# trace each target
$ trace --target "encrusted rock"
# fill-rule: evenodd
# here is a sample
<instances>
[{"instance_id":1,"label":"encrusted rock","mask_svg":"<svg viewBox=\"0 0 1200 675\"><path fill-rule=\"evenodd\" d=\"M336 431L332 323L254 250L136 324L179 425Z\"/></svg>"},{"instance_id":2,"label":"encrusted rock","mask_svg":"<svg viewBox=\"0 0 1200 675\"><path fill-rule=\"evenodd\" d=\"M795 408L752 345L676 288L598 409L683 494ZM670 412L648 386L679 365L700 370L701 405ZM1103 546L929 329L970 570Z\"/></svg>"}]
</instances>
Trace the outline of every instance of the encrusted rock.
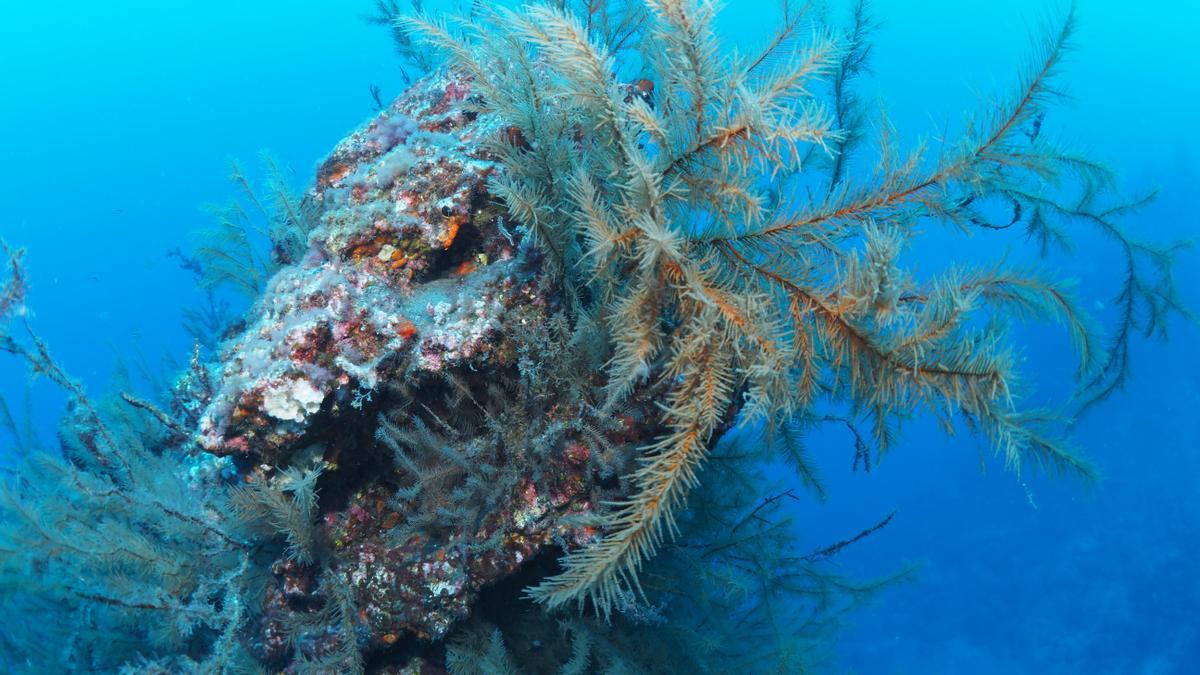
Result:
<instances>
[{"instance_id":1,"label":"encrusted rock","mask_svg":"<svg viewBox=\"0 0 1200 675\"><path fill-rule=\"evenodd\" d=\"M546 277L538 247L523 244L524 228L503 220L504 209L487 194L488 176L499 168L485 148L506 132L484 116L461 112L472 90L468 81L444 74L422 81L367 125L342 141L320 168L306 199L320 219L303 260L278 272L253 310L247 328L224 348L221 375L198 422L201 447L238 465L245 480L275 484L279 469L318 453L326 468L320 482L319 557L308 567L281 558L253 634L254 649L262 660L286 669L293 645L308 658L324 658L340 649L336 631L310 625L339 598L353 605L357 648L397 653L413 643L443 638L457 622L469 617L480 593L543 553L590 542L596 535L594 505L616 496L632 447L647 435L649 402L636 400L620 415L600 414L584 399L599 365L582 364L569 373L550 373L550 351L564 351L574 331L561 313L562 292Z\"/></svg>"},{"instance_id":2,"label":"encrusted rock","mask_svg":"<svg viewBox=\"0 0 1200 675\"><path fill-rule=\"evenodd\" d=\"M225 352L221 385L201 420L200 438L203 448L218 455L247 455L274 463L285 462L290 449L309 432L321 409L357 404L381 381L396 379L413 370L437 371L460 364L486 367L494 337L504 332L513 304L531 300L513 291L531 276L514 258L519 239L500 222L499 210L490 207L485 182L496 166L482 148L480 138L496 131L482 118L457 112L470 86L452 77L416 87L371 122L342 141L318 171L318 180L306 198L317 210L320 225L310 238L310 249L304 261L277 274L254 310L255 321Z\"/></svg>"}]
</instances>

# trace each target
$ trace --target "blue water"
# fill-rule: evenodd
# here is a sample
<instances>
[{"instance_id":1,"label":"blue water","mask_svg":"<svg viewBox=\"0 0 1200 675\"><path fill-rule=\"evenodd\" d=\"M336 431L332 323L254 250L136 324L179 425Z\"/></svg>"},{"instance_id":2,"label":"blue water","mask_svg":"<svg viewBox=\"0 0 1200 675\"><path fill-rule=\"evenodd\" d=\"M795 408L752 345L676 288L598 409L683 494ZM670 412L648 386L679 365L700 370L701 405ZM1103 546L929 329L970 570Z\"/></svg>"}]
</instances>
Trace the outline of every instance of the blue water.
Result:
<instances>
[{"instance_id":1,"label":"blue water","mask_svg":"<svg viewBox=\"0 0 1200 675\"><path fill-rule=\"evenodd\" d=\"M185 360L192 340L180 326L179 310L201 300L190 275L164 254L209 222L201 205L226 203L236 195L226 179L230 157L253 167L258 151L270 149L302 187L324 152L371 113L370 83L392 97L403 88L387 34L362 22L370 2L211 1L197 5L124 0L27 4L11 0L0 4L0 236L26 249L36 326L66 368L96 392L106 388L115 357L157 364L164 353ZM921 563L917 582L894 589L852 619L841 640L843 668L860 673L1188 673L1200 670L1200 579L1194 554L1200 547L1200 329L1176 320L1168 343L1139 341L1134 348L1134 378L1124 392L1079 420L1074 437L1105 476L1096 487L1030 473L1015 477L970 438L947 439L925 419L907 424L903 442L869 473L851 471L851 442L834 428L812 440L832 488L829 503L799 506L814 547L859 531L894 509L898 514L889 528L848 550L840 560L849 573L884 574L904 561ZM1131 194L1158 188L1161 198L1126 222L1130 230L1159 241L1200 235L1198 210L1200 51L1190 46L1200 9L1167 0L1130 3L1095 0L1079 3L1083 20L1065 78L1074 99L1050 113L1047 131L1117 168ZM879 1L873 71L862 84L863 99L883 104L907 143L961 126L964 112L1008 91L1047 13L1041 2ZM1077 279L1085 304L1103 318L1120 272L1110 247L1085 235L1073 260L1057 259L1050 269ZM1041 401L1066 397L1066 340L1056 330L1035 326L1019 330L1027 374ZM772 2L731 2L721 17L726 34L744 47L757 43ZM943 248L923 249L921 261L933 270L963 255L999 255L992 242L945 238ZM37 429L49 440L63 399L42 381L33 387ZM1200 310L1200 259L1194 251L1183 257L1177 280L1185 303ZM21 401L28 380L20 364L1 360L0 396Z\"/></svg>"}]
</instances>

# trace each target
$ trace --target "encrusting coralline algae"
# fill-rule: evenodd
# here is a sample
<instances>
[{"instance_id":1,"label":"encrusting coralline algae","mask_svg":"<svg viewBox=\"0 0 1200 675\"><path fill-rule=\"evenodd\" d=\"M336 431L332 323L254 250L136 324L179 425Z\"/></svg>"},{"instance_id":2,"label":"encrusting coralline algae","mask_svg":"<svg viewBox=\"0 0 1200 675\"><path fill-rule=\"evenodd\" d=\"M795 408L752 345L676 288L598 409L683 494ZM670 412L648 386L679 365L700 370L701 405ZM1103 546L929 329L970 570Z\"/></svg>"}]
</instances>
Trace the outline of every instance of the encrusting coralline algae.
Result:
<instances>
[{"instance_id":1,"label":"encrusting coralline algae","mask_svg":"<svg viewBox=\"0 0 1200 675\"><path fill-rule=\"evenodd\" d=\"M451 79L437 101L427 91L411 92L361 130L344 140L320 169L317 184L307 197L318 209L319 224L305 261L278 274L257 306L257 321L227 350L222 385L202 422L202 445L214 453L246 452L251 443L265 444L264 457L299 438L324 399L340 391L343 399L356 387L375 388L380 380L415 369L434 370L480 358L486 335L499 331L504 305L524 300L512 291L515 245L490 223L475 222L486 199L485 181L495 166L472 145L477 134L488 132L483 121L466 121L458 110L468 85ZM393 174L397 154L407 158L402 174Z\"/></svg>"},{"instance_id":2,"label":"encrusting coralline algae","mask_svg":"<svg viewBox=\"0 0 1200 675\"><path fill-rule=\"evenodd\" d=\"M460 111L472 88L463 77L443 75L420 82L374 120L342 141L318 171L317 183L307 195L320 219L305 260L278 273L254 308L249 326L223 348L218 387L199 421L200 443L207 452L231 457L257 481L277 480L270 467L288 465L302 449L320 443L327 464L323 481L338 482L338 474L360 471L375 416L390 406L406 406L419 415L434 407L441 413L427 423L453 425L476 404L463 398L458 409L444 407L447 375L507 391L519 388L519 358L538 359L525 336L547 331L562 298L540 274L539 252L505 227L502 214L488 207L487 178L497 167L478 140L499 132L493 119ZM355 490L334 506L323 492L320 527L334 548L331 567L353 595L371 642L392 643L409 633L428 640L441 638L453 623L467 617L477 593L557 541L587 542L595 529L564 524L564 517L586 515L601 492L586 476L591 452L578 433L563 432L578 404L565 398L544 425L547 438L465 459L470 462L493 461L508 476L506 490L471 527L446 527L437 536L412 528L397 535L411 505L395 496L396 484L412 479L380 469L377 480L354 478ZM313 568L282 560L276 566L278 582L261 627L261 658L272 663L284 657L283 625L322 592ZM625 444L639 439L635 418L626 414L627 426L605 436L604 444ZM455 509L454 485L450 487L436 508ZM405 398L388 392L388 383L406 382ZM552 446L536 454L532 446L540 441Z\"/></svg>"}]
</instances>

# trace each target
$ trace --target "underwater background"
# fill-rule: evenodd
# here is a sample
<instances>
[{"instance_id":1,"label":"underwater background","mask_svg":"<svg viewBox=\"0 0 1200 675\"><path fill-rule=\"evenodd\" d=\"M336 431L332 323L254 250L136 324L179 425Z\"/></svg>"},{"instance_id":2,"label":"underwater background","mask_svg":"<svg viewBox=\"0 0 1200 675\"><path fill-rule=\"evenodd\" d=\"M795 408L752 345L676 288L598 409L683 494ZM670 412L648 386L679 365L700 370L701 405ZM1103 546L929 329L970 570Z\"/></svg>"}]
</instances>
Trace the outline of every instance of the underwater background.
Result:
<instances>
[{"instance_id":1,"label":"underwater background","mask_svg":"<svg viewBox=\"0 0 1200 675\"><path fill-rule=\"evenodd\" d=\"M362 20L370 2L215 1L197 5L114 0L108 2L0 3L0 238L25 249L36 327L65 367L96 393L108 388L115 357L158 374L163 355L184 364L192 347L179 312L202 301L192 276L166 253L195 244L191 234L210 223L201 205L230 202L229 158L253 168L262 149L279 159L295 189L308 186L315 166L343 136L371 114L370 84L380 85L386 101L404 89L388 34ZM1136 341L1133 378L1123 392L1089 411L1074 427L1075 440L1103 474L1097 486L1029 471L1017 477L970 437L946 439L929 419L909 422L900 445L868 472L851 470L845 435L825 429L809 441L823 467L831 498L795 506L814 547L864 529L895 510L888 528L846 551L839 560L850 574L884 575L904 563L916 564L916 581L893 588L852 619L839 644L841 669L861 673L1189 673L1200 665L1200 578L1194 553L1200 549L1200 329L1176 319L1169 342ZM1114 167L1130 195L1158 189L1159 199L1129 219L1131 232L1161 241L1200 235L1197 105L1200 101L1200 51L1188 46L1200 18L1200 7L1178 2L1080 1L1082 23L1063 75L1073 100L1053 108L1045 123L1055 136ZM1042 2L875 1L872 9L881 22L861 97L884 106L907 144L961 124L964 114L1007 89L1028 55L1030 40L1053 14ZM1068 342L1052 325L1020 328L1025 372L1041 401L1067 399ZM1121 271L1113 253L1099 238L1081 237L1073 260L1050 269L1076 279L1085 306L1104 319ZM761 39L773 2L728 2L719 20L724 35L747 48ZM982 236L967 243L947 235L944 247L924 246L930 267L997 253ZM31 389L34 427L49 442L64 398L41 380ZM1182 257L1177 282L1186 305L1200 309L1200 259L1193 250ZM0 359L0 396L21 402L29 379L16 359Z\"/></svg>"}]
</instances>

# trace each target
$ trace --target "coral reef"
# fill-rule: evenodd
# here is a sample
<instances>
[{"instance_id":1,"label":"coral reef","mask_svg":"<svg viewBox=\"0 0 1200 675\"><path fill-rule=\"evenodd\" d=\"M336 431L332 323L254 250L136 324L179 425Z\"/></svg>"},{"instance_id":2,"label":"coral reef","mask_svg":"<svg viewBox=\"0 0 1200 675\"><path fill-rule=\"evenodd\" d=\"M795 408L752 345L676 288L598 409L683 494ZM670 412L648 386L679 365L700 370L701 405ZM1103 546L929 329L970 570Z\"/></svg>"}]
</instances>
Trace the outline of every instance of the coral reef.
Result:
<instances>
[{"instance_id":1,"label":"coral reef","mask_svg":"<svg viewBox=\"0 0 1200 675\"><path fill-rule=\"evenodd\" d=\"M271 468L295 466L298 454L320 457L322 512L313 536L328 544L321 577L308 552L275 564L279 581L261 620L263 661L279 662L285 644L273 639L315 602L309 595L332 583L346 587L370 643L389 647L404 638L441 639L456 622L466 619L481 588L506 576L556 542L586 543L596 530L566 522L586 515L608 494L590 478L610 456L628 454L638 434L627 425L607 429L584 399L585 384L548 390L531 369L551 370L570 335L562 313L562 293L540 275L542 254L509 228L486 188L497 162L481 139L501 133L496 118L462 111L473 85L461 75L445 74L424 79L371 122L342 141L318 170L316 184L304 199L316 222L304 260L277 273L254 308L248 327L225 346L215 390L199 421L198 443L206 452L231 457L257 483L273 486L295 482L295 476ZM560 381L587 377L585 368L556 374ZM298 525L279 522L273 527L294 533Z\"/></svg>"},{"instance_id":2,"label":"coral reef","mask_svg":"<svg viewBox=\"0 0 1200 675\"><path fill-rule=\"evenodd\" d=\"M377 21L395 25L396 48L414 66L434 64L422 39L450 55L450 63L425 76L334 148L301 198L290 197L275 171L266 204L235 167L244 205L226 210L194 257L175 254L209 291L210 309L189 315L193 328L227 338L199 341L190 365L157 401L124 395L95 401L61 370L37 335L0 331L0 345L64 388L72 405L60 431L64 456L28 451L0 494L0 597L33 611L49 602L89 615L89 629L54 633L58 654L0 646L46 668L171 672L654 672L805 671L824 660L841 616L894 579L854 583L832 573L828 559L891 522L802 556L786 507L798 494L760 471L781 457L822 498L822 484L797 438L810 424L845 424L855 433L855 466L895 443L894 421L925 412L978 433L1016 470L1030 463L1089 475L1089 466L1055 436L1052 416L1022 409L1005 316L1058 318L1079 350L1081 389L1106 395L1126 373L1124 342L1138 328L1129 317L1106 356L1061 284L1005 269L951 270L921 281L899 263L923 219L998 232L1018 223L1043 234L1083 222L1100 227L1129 253L1128 305L1149 307L1152 328L1174 310L1168 250L1133 243L1098 204L1109 178L1101 169L1040 142L1041 115L1072 21L1052 36L1014 97L942 154L900 159L885 137L874 176L854 177L845 161L865 140L850 85L863 66L872 24L859 2L843 49L826 29L804 44L812 18L784 4L784 23L760 54L725 57L707 1L653 0L641 3L573 2L514 11L475 4L453 31L428 18L401 18L398 2L379 2ZM4 249L11 273L0 292L0 318L19 324L27 292L19 253ZM214 293L225 287L254 299L243 320L225 325ZM1081 179L1082 202L1054 201L1038 188L1067 173ZM814 89L831 73L831 113ZM264 253L250 235L259 220L271 243ZM1009 225L996 225L996 204L1016 211ZM629 53L641 54L641 73L627 73ZM1158 261L1159 279L1145 277L1146 258Z\"/></svg>"},{"instance_id":3,"label":"coral reef","mask_svg":"<svg viewBox=\"0 0 1200 675\"><path fill-rule=\"evenodd\" d=\"M493 222L500 216L487 209L486 178L495 165L479 151L477 137L487 131L481 121L467 121L455 107L471 89L459 79L448 79L413 90L365 128L343 141L319 170L316 188L306 197L317 226L303 261L277 274L257 308L257 320L227 349L221 386L201 423L201 445L218 454L254 452L260 459L285 463L283 451L308 431L310 420L328 398L331 406L349 409L358 398L353 392L376 389L380 382L402 380L405 373L430 372L488 362L492 337L505 333L504 321L519 321L544 300L525 286L512 235L505 237Z\"/></svg>"}]
</instances>

